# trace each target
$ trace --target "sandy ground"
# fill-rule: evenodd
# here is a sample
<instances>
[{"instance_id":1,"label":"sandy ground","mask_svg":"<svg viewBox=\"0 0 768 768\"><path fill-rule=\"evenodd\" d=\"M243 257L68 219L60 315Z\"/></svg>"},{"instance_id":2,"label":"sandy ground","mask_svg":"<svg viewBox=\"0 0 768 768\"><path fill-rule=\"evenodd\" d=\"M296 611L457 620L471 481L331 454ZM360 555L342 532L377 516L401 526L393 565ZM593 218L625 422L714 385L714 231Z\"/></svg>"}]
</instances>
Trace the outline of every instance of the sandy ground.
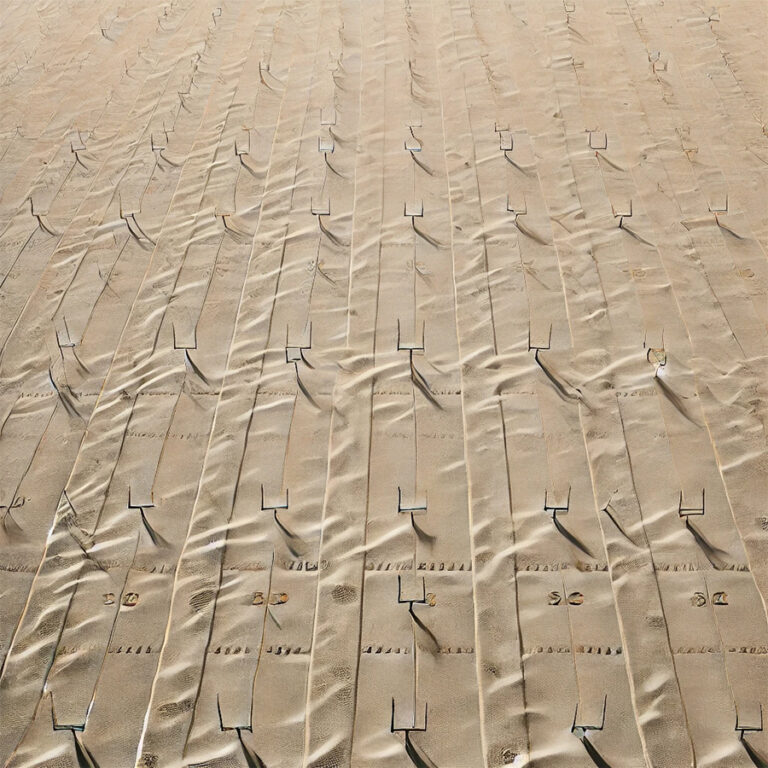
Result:
<instances>
[{"instance_id":1,"label":"sandy ground","mask_svg":"<svg viewBox=\"0 0 768 768\"><path fill-rule=\"evenodd\" d=\"M0 10L0 762L6 768L591 768L757 768L768 766L768 258L768 4L760 0L378 0L8 0Z\"/></svg>"}]
</instances>

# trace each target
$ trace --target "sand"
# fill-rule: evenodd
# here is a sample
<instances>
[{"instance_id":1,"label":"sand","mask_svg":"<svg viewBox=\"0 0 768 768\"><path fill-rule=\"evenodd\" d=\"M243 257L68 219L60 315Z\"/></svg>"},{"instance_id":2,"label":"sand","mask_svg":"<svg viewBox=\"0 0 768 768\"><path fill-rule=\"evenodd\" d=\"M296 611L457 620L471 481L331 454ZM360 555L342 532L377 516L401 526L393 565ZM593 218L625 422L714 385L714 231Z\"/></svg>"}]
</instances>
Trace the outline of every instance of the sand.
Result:
<instances>
[{"instance_id":1,"label":"sand","mask_svg":"<svg viewBox=\"0 0 768 768\"><path fill-rule=\"evenodd\" d=\"M768 75L768 4L760 0L213 0L8 0L0 10L0 764L6 768L605 768L747 768L768 766Z\"/></svg>"}]
</instances>

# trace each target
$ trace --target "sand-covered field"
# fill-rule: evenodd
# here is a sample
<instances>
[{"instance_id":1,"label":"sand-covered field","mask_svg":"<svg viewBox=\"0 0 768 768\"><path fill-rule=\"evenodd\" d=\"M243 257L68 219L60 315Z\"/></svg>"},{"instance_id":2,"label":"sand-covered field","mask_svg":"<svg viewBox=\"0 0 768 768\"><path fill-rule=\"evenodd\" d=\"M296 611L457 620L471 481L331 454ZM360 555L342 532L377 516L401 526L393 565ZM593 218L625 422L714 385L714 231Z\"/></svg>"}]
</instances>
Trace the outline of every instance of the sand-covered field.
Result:
<instances>
[{"instance_id":1,"label":"sand-covered field","mask_svg":"<svg viewBox=\"0 0 768 768\"><path fill-rule=\"evenodd\" d=\"M0 18L0 768L766 768L768 760L768 2L751 0L5 0Z\"/></svg>"}]
</instances>

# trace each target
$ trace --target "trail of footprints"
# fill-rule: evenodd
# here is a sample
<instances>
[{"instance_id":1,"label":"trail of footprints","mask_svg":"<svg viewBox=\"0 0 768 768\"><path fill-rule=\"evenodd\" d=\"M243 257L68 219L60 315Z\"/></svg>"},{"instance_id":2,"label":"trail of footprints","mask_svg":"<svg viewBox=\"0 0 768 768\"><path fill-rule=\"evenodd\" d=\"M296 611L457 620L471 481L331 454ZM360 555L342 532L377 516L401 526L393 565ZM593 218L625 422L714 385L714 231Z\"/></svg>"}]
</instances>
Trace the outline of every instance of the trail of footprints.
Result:
<instances>
[{"instance_id":1,"label":"trail of footprints","mask_svg":"<svg viewBox=\"0 0 768 768\"><path fill-rule=\"evenodd\" d=\"M500 766L749 767L768 760L768 529L759 504L766 498L766 173L768 139L752 116L760 108L754 40L740 26L749 13L680 2L414 0L392 3L339 0L144 0L140 3L9 4L0 35L0 498L0 765L119 768Z\"/></svg>"}]
</instances>

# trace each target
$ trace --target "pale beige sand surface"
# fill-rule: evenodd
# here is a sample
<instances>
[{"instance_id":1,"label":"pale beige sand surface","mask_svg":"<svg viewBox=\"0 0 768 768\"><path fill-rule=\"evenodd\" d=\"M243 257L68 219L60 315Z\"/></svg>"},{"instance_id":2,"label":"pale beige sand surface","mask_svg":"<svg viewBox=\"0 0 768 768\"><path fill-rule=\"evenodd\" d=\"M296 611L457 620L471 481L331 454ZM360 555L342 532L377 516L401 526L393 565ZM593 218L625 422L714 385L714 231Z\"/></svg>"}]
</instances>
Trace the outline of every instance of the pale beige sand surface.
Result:
<instances>
[{"instance_id":1,"label":"pale beige sand surface","mask_svg":"<svg viewBox=\"0 0 768 768\"><path fill-rule=\"evenodd\" d=\"M768 3L756 0L6 0L0 14L0 768L591 768L747 768L768 766L768 127Z\"/></svg>"}]
</instances>

